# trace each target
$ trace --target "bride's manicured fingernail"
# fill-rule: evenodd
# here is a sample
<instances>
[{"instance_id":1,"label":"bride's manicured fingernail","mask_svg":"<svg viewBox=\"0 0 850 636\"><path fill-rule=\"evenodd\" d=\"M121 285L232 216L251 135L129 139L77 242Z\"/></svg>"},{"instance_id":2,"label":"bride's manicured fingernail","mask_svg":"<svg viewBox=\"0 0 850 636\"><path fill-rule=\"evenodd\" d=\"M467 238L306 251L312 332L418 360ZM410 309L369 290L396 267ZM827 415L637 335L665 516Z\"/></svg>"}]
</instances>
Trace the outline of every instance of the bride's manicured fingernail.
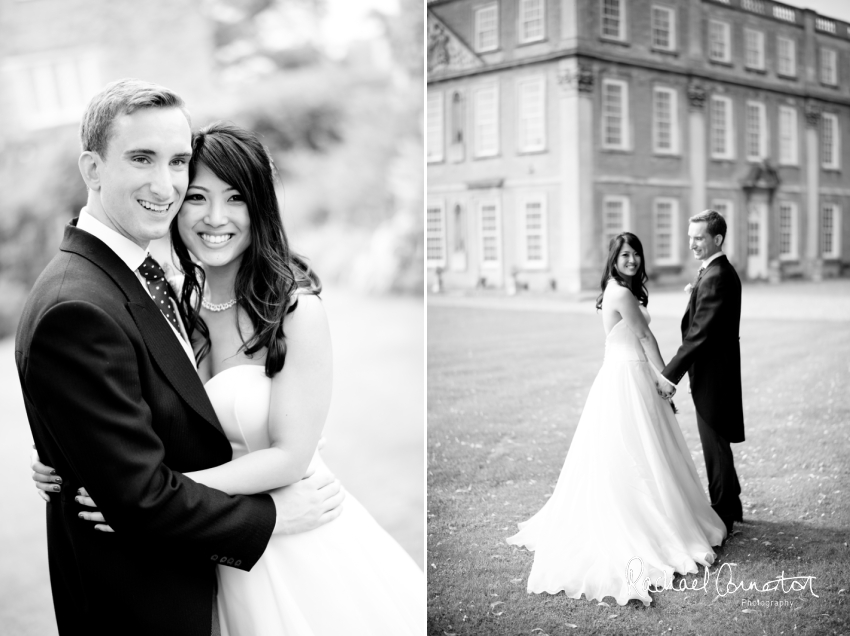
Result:
<instances>
[{"instance_id":1,"label":"bride's manicured fingernail","mask_svg":"<svg viewBox=\"0 0 850 636\"><path fill-rule=\"evenodd\" d=\"M56 470L51 470L50 473L52 475L56 475Z\"/></svg>"},{"instance_id":2,"label":"bride's manicured fingernail","mask_svg":"<svg viewBox=\"0 0 850 636\"><path fill-rule=\"evenodd\" d=\"M82 512L78 514L78 517L82 519L86 518L84 516L84 512L83 514Z\"/></svg>"},{"instance_id":3,"label":"bride's manicured fingernail","mask_svg":"<svg viewBox=\"0 0 850 636\"><path fill-rule=\"evenodd\" d=\"M54 491L59 492L61 489L62 488L58 485L54 485L53 488Z\"/></svg>"},{"instance_id":4,"label":"bride's manicured fingernail","mask_svg":"<svg viewBox=\"0 0 850 636\"><path fill-rule=\"evenodd\" d=\"M62 483L62 481L61 477L56 477L55 479L54 477L54 482L60 484Z\"/></svg>"}]
</instances>

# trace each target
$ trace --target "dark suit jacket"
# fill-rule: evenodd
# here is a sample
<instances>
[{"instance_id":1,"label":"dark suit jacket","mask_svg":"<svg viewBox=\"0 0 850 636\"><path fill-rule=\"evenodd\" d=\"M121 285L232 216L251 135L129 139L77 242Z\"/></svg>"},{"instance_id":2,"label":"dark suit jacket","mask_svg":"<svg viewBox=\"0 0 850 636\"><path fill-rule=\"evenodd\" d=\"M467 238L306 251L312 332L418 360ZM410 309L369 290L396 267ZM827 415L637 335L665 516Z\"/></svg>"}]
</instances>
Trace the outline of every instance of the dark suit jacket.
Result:
<instances>
[{"instance_id":1,"label":"dark suit jacket","mask_svg":"<svg viewBox=\"0 0 850 636\"><path fill-rule=\"evenodd\" d=\"M687 371L690 379L693 400L698 414L704 421L729 442L744 442L739 328L741 308L741 285L738 274L723 254L710 263L691 292L689 305L681 323L683 343L674 357L661 373L676 385Z\"/></svg>"},{"instance_id":2,"label":"dark suit jacket","mask_svg":"<svg viewBox=\"0 0 850 636\"><path fill-rule=\"evenodd\" d=\"M47 510L48 557L59 634L210 635L216 563L249 570L263 553L275 525L275 505L268 495L234 497L194 482L180 473L216 466L231 460L231 449L195 370L164 317L125 263L100 240L75 227L75 221L68 225L59 252L38 279L26 303L16 338L16 361L30 425L40 457L63 477L62 494L52 494ZM74 501L77 488L84 485L116 532L112 535L93 530L93 524L77 517L83 507Z\"/></svg>"}]
</instances>

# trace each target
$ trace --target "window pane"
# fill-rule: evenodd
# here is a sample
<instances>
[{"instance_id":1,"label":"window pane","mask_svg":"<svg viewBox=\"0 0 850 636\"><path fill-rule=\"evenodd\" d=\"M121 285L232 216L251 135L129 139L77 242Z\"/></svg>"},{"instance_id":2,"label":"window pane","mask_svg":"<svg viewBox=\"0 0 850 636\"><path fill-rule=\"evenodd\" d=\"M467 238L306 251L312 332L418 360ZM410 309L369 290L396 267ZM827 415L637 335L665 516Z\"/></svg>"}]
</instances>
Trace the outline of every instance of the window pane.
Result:
<instances>
[{"instance_id":1,"label":"window pane","mask_svg":"<svg viewBox=\"0 0 850 636\"><path fill-rule=\"evenodd\" d=\"M427 259L430 261L443 261L445 257L444 233L442 208L435 206L427 208L426 220L427 248Z\"/></svg>"},{"instance_id":2,"label":"window pane","mask_svg":"<svg viewBox=\"0 0 850 636\"><path fill-rule=\"evenodd\" d=\"M543 0L520 0L520 41L525 42L542 39L544 36L544 29Z\"/></svg>"},{"instance_id":3,"label":"window pane","mask_svg":"<svg viewBox=\"0 0 850 636\"><path fill-rule=\"evenodd\" d=\"M530 263L542 263L545 257L544 246L544 240L545 232L542 201L527 201L525 207L525 227L526 249L526 260Z\"/></svg>"},{"instance_id":4,"label":"window pane","mask_svg":"<svg viewBox=\"0 0 850 636\"><path fill-rule=\"evenodd\" d=\"M783 255L790 255L792 252L792 207L788 204L780 204L779 211L779 229L780 233L779 242L779 252Z\"/></svg>"},{"instance_id":5,"label":"window pane","mask_svg":"<svg viewBox=\"0 0 850 636\"><path fill-rule=\"evenodd\" d=\"M492 50L498 47L498 34L497 29L498 7L495 5L477 9L475 17L476 21L476 49L480 51Z\"/></svg>"},{"instance_id":6,"label":"window pane","mask_svg":"<svg viewBox=\"0 0 850 636\"><path fill-rule=\"evenodd\" d=\"M429 161L438 161L443 159L444 118L443 115L443 93L438 92L428 94L427 109L427 155Z\"/></svg>"},{"instance_id":7,"label":"window pane","mask_svg":"<svg viewBox=\"0 0 850 636\"><path fill-rule=\"evenodd\" d=\"M746 122L746 150L748 159L762 159L762 132L761 109L759 105L755 104L747 104L746 113L747 113Z\"/></svg>"},{"instance_id":8,"label":"window pane","mask_svg":"<svg viewBox=\"0 0 850 636\"><path fill-rule=\"evenodd\" d=\"M824 114L822 118L822 161L824 165L832 167L836 166L836 135L837 121L833 115Z\"/></svg>"},{"instance_id":9,"label":"window pane","mask_svg":"<svg viewBox=\"0 0 850 636\"><path fill-rule=\"evenodd\" d=\"M606 250L612 238L624 231L625 216L624 211L624 204L623 200L611 199L605 200L604 217L604 243Z\"/></svg>"},{"instance_id":10,"label":"window pane","mask_svg":"<svg viewBox=\"0 0 850 636\"><path fill-rule=\"evenodd\" d=\"M475 94L474 114L475 124L475 138L476 156L492 156L498 153L498 111L497 100L498 94L497 87L490 87L477 90Z\"/></svg>"},{"instance_id":11,"label":"window pane","mask_svg":"<svg viewBox=\"0 0 850 636\"><path fill-rule=\"evenodd\" d=\"M604 138L605 145L619 147L624 146L623 121L623 85L608 82L604 84L603 100Z\"/></svg>"},{"instance_id":12,"label":"window pane","mask_svg":"<svg viewBox=\"0 0 850 636\"><path fill-rule=\"evenodd\" d=\"M833 85L837 85L836 64L836 51L829 49L821 48L821 82L826 84Z\"/></svg>"},{"instance_id":13,"label":"window pane","mask_svg":"<svg viewBox=\"0 0 850 636\"><path fill-rule=\"evenodd\" d=\"M498 209L495 204L481 204L481 213L482 261L486 263L497 263L499 260L499 228Z\"/></svg>"},{"instance_id":14,"label":"window pane","mask_svg":"<svg viewBox=\"0 0 850 636\"><path fill-rule=\"evenodd\" d=\"M672 202L656 202L656 215L655 219L656 223L656 234L655 238L656 258L661 259L670 259L673 255L673 209Z\"/></svg>"},{"instance_id":15,"label":"window pane","mask_svg":"<svg viewBox=\"0 0 850 636\"><path fill-rule=\"evenodd\" d=\"M796 76L796 68L795 41L786 38L778 37L778 69L779 73L788 76Z\"/></svg>"},{"instance_id":16,"label":"window pane","mask_svg":"<svg viewBox=\"0 0 850 636\"><path fill-rule=\"evenodd\" d=\"M726 156L728 153L727 140L728 120L728 105L726 101L722 99L711 99L711 145L712 153L719 156Z\"/></svg>"},{"instance_id":17,"label":"window pane","mask_svg":"<svg viewBox=\"0 0 850 636\"><path fill-rule=\"evenodd\" d=\"M673 48L672 37L672 18L673 14L671 10L659 7L652 7L652 42L654 47L668 50Z\"/></svg>"},{"instance_id":18,"label":"window pane","mask_svg":"<svg viewBox=\"0 0 850 636\"><path fill-rule=\"evenodd\" d=\"M797 145L796 112L794 109L786 107L780 107L779 113L780 117L780 162L788 164L796 164Z\"/></svg>"},{"instance_id":19,"label":"window pane","mask_svg":"<svg viewBox=\"0 0 850 636\"><path fill-rule=\"evenodd\" d=\"M672 93L667 90L656 89L654 93L655 137L655 149L662 151L669 151L673 150L672 133L673 135L672 124L673 113L672 110Z\"/></svg>"},{"instance_id":20,"label":"window pane","mask_svg":"<svg viewBox=\"0 0 850 636\"><path fill-rule=\"evenodd\" d=\"M821 251L823 255L831 255L838 250L835 249L835 219L837 207L832 204L827 204L822 207L821 229Z\"/></svg>"},{"instance_id":21,"label":"window pane","mask_svg":"<svg viewBox=\"0 0 850 636\"><path fill-rule=\"evenodd\" d=\"M760 247L759 245L760 241L759 237L760 223L756 220L748 220L748 231L747 252L748 256L758 256L760 253Z\"/></svg>"},{"instance_id":22,"label":"window pane","mask_svg":"<svg viewBox=\"0 0 850 636\"><path fill-rule=\"evenodd\" d=\"M746 66L750 68L759 69L763 69L763 34L749 29L745 29L745 44Z\"/></svg>"},{"instance_id":23,"label":"window pane","mask_svg":"<svg viewBox=\"0 0 850 636\"><path fill-rule=\"evenodd\" d=\"M621 0L603 0L602 21L602 33L605 37L609 37L618 39L622 39L621 29L622 13Z\"/></svg>"},{"instance_id":24,"label":"window pane","mask_svg":"<svg viewBox=\"0 0 850 636\"><path fill-rule=\"evenodd\" d=\"M721 61L725 61L729 59L728 48L728 25L720 22L712 21L709 24L709 58Z\"/></svg>"},{"instance_id":25,"label":"window pane","mask_svg":"<svg viewBox=\"0 0 850 636\"><path fill-rule=\"evenodd\" d=\"M519 136L520 150L539 150L545 147L545 119L544 80L533 80L520 83L519 108Z\"/></svg>"}]
</instances>

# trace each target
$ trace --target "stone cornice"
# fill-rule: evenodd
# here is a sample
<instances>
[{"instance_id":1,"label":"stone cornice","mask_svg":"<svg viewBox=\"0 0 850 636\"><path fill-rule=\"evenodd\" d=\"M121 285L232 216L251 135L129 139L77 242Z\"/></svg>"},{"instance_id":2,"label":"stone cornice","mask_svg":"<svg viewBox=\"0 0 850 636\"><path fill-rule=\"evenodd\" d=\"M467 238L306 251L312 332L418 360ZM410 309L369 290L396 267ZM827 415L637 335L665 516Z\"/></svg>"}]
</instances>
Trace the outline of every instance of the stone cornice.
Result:
<instances>
[{"instance_id":1,"label":"stone cornice","mask_svg":"<svg viewBox=\"0 0 850 636\"><path fill-rule=\"evenodd\" d=\"M707 88L706 83L723 84L760 90L784 96L815 99L821 102L846 106L850 106L850 96L837 96L833 93L823 90L818 90L816 84L807 85L801 82L796 86L784 86L749 77L736 77L706 69L672 66L650 60L644 60L613 54L586 50L581 47L572 47L536 56L490 64L478 69L449 73L428 74L427 85L435 85L447 81L497 73L511 69L556 61L566 58L579 57L579 63L596 62L615 64L628 67L661 72L679 76L686 80L697 80Z\"/></svg>"}]
</instances>

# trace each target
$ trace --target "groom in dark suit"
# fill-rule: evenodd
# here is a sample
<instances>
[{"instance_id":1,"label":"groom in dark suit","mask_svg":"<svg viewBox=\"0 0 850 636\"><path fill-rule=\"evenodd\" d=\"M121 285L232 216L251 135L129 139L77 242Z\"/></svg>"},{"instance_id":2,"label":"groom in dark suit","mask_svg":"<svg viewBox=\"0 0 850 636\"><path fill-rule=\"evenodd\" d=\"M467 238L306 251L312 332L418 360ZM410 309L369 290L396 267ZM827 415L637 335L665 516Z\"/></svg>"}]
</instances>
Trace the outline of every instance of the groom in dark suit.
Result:
<instances>
[{"instance_id":1,"label":"groom in dark suit","mask_svg":"<svg viewBox=\"0 0 850 636\"><path fill-rule=\"evenodd\" d=\"M708 476L710 497L713 508L724 522L730 534L735 521L742 521L741 489L734 465L730 443L744 442L739 326L741 309L741 283L736 271L722 251L727 229L725 219L715 210L707 210L690 218L688 233L691 251L702 264L698 276L691 289L688 309L681 322L682 345L661 374L674 385L688 372Z\"/></svg>"},{"instance_id":2,"label":"groom in dark suit","mask_svg":"<svg viewBox=\"0 0 850 636\"><path fill-rule=\"evenodd\" d=\"M192 136L183 100L169 90L133 79L107 85L90 103L81 126L82 154L78 163L88 189L87 207L67 227L60 250L34 285L20 321L15 348L16 362L30 426L39 456L65 480L54 488L47 510L48 555L55 611L60 634L208 636L218 631L214 600L216 564L250 570L262 555L273 532L294 533L315 528L337 515L342 494L332 476L323 470L295 485L262 495L232 496L196 483L182 474L229 462L232 450L200 381L177 302L147 250L150 241L165 236L187 190ZM75 498L78 488L86 488L116 533L98 532L81 518L86 510Z\"/></svg>"}]
</instances>

